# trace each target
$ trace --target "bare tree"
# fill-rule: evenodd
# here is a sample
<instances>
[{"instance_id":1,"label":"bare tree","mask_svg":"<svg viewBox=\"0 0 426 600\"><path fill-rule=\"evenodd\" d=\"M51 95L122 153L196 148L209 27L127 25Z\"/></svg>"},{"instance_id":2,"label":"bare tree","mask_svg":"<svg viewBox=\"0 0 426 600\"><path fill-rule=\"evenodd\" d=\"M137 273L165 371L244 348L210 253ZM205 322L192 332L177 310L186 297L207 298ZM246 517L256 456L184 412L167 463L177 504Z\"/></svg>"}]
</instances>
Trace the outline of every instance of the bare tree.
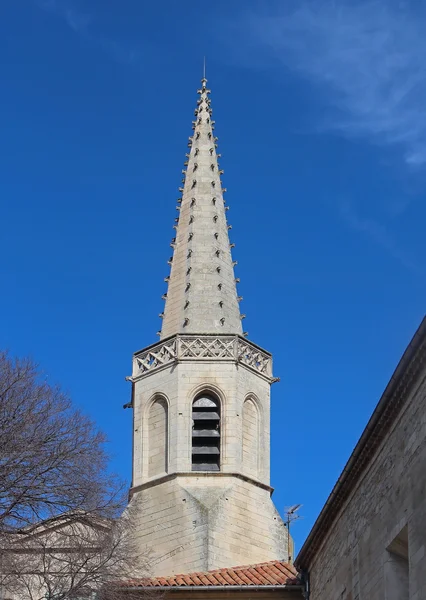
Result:
<instances>
[{"instance_id":1,"label":"bare tree","mask_svg":"<svg viewBox=\"0 0 426 600\"><path fill-rule=\"evenodd\" d=\"M6 353L0 353L0 531L16 530L62 513L77 510L113 517L122 506L124 488L118 483L116 478L107 474L108 455L105 450L105 438L90 419L72 406L70 399L59 389L42 380L35 364L31 360L10 359Z\"/></svg>"},{"instance_id":2,"label":"bare tree","mask_svg":"<svg viewBox=\"0 0 426 600\"><path fill-rule=\"evenodd\" d=\"M123 596L121 581L136 575L148 574L150 555L149 551L140 552L133 534L137 507L134 503L120 518L114 520L85 515L79 518L74 514L70 520L67 515L40 523L39 525L9 536L8 543L3 552L3 565L2 588L8 594L21 600L60 600L82 598L106 598L114 600ZM131 596L140 598L141 594L136 589Z\"/></svg>"},{"instance_id":3,"label":"bare tree","mask_svg":"<svg viewBox=\"0 0 426 600\"><path fill-rule=\"evenodd\" d=\"M107 582L146 572L149 557L147 552L140 554L130 533L134 526L136 506L129 508L120 516L126 504L125 486L107 471L109 457L105 449L105 438L90 419L72 406L71 400L59 389L41 378L38 368L30 359L11 359L5 352L0 352L0 568L1 584L13 597L31 600L76 598L99 588Z\"/></svg>"}]
</instances>

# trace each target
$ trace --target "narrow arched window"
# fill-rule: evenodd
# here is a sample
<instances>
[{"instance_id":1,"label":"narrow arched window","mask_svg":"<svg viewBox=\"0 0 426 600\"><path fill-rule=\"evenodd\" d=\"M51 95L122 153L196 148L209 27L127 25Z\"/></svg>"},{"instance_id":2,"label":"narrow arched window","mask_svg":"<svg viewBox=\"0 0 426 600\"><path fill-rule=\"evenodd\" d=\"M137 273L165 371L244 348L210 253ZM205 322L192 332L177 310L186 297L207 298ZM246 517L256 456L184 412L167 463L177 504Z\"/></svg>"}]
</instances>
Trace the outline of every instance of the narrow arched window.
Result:
<instances>
[{"instance_id":1,"label":"narrow arched window","mask_svg":"<svg viewBox=\"0 0 426 600\"><path fill-rule=\"evenodd\" d=\"M202 393L194 401L192 407L192 417L193 421L192 436L192 471L220 471L220 405L218 400L212 395Z\"/></svg>"},{"instance_id":2,"label":"narrow arched window","mask_svg":"<svg viewBox=\"0 0 426 600\"><path fill-rule=\"evenodd\" d=\"M258 473L259 447L259 415L257 407L253 399L248 398L244 401L243 408L242 425L243 429L242 434L242 450L243 468L245 473L257 477Z\"/></svg>"},{"instance_id":3,"label":"narrow arched window","mask_svg":"<svg viewBox=\"0 0 426 600\"><path fill-rule=\"evenodd\" d=\"M168 408L166 400L160 397L153 402L149 410L148 421L148 476L151 477L156 475L160 475L167 472L168 462Z\"/></svg>"}]
</instances>

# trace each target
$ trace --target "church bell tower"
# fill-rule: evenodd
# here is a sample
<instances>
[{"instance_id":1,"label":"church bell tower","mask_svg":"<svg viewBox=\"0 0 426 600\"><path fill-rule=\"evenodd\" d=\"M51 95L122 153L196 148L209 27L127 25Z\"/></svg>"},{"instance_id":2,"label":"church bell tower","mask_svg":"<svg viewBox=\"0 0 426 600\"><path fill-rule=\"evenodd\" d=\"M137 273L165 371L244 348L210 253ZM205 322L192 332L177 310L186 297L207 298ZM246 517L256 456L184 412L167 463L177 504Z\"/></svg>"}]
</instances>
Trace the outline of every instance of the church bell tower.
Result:
<instances>
[{"instance_id":1,"label":"church bell tower","mask_svg":"<svg viewBox=\"0 0 426 600\"><path fill-rule=\"evenodd\" d=\"M277 560L287 560L288 542L287 531L271 499L270 474L270 388L272 381L272 355L246 338L242 328L242 319L230 243L225 190L222 185L209 89L204 77L201 82L183 178L174 226L175 236L171 241L170 275L166 278L167 288L159 342L134 354L131 380L133 388L133 475L131 496L141 499L137 535L141 545L153 552L152 575L162 576Z\"/></svg>"}]
</instances>

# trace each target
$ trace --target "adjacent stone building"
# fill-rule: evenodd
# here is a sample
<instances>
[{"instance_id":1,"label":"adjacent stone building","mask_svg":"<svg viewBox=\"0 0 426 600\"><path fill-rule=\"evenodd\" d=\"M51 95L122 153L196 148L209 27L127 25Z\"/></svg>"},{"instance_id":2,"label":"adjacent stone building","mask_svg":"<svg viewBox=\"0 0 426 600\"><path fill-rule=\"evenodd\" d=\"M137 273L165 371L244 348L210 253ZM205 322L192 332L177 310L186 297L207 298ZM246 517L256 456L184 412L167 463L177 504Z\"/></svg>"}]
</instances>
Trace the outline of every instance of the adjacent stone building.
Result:
<instances>
[{"instance_id":1,"label":"adjacent stone building","mask_svg":"<svg viewBox=\"0 0 426 600\"><path fill-rule=\"evenodd\" d=\"M367 426L298 556L295 565L302 571L307 587L307 596L313 600L426 600L426 322L425 318L403 356Z\"/></svg>"}]
</instances>

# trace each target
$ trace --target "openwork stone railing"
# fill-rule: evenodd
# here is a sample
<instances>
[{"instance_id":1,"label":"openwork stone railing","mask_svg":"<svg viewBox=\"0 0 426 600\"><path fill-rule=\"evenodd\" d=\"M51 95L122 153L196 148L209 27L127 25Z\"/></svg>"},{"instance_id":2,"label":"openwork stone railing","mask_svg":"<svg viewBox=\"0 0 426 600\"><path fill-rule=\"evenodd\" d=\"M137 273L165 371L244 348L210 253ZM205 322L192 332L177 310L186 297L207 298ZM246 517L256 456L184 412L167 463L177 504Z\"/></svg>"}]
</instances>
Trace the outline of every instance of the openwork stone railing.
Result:
<instances>
[{"instance_id":1,"label":"openwork stone railing","mask_svg":"<svg viewBox=\"0 0 426 600\"><path fill-rule=\"evenodd\" d=\"M186 361L223 361L239 363L259 373L268 379L272 379L272 358L270 354L238 335L211 335L177 335L166 339L134 355L132 379L137 379L171 364Z\"/></svg>"}]
</instances>

